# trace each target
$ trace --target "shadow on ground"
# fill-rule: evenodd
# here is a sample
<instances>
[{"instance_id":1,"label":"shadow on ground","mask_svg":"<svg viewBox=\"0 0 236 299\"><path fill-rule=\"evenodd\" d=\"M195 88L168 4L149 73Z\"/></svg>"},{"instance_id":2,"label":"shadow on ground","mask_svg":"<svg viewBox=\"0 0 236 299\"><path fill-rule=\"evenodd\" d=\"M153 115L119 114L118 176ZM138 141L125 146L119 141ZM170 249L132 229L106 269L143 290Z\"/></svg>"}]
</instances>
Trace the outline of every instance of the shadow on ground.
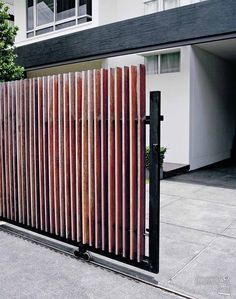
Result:
<instances>
[{"instance_id":1,"label":"shadow on ground","mask_svg":"<svg viewBox=\"0 0 236 299\"><path fill-rule=\"evenodd\" d=\"M202 185L219 187L232 189L236 189L236 165L231 162L232 161L225 161L225 162L215 165L204 168L171 178L171 180L179 182L189 183Z\"/></svg>"}]
</instances>

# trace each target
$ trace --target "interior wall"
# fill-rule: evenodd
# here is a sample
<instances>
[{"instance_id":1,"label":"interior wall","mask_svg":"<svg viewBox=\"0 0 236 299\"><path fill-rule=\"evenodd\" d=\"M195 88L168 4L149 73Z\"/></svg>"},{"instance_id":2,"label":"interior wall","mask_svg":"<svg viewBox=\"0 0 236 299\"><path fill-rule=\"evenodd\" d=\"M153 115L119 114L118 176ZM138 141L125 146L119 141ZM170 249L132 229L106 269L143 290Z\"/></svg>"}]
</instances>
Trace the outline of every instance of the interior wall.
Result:
<instances>
[{"instance_id":1,"label":"interior wall","mask_svg":"<svg viewBox=\"0 0 236 299\"><path fill-rule=\"evenodd\" d=\"M191 170L218 162L225 159L230 158L235 130L235 85L234 70L231 62L226 61L221 58L194 46L191 52L191 82L190 129L190 158Z\"/></svg>"}]
</instances>

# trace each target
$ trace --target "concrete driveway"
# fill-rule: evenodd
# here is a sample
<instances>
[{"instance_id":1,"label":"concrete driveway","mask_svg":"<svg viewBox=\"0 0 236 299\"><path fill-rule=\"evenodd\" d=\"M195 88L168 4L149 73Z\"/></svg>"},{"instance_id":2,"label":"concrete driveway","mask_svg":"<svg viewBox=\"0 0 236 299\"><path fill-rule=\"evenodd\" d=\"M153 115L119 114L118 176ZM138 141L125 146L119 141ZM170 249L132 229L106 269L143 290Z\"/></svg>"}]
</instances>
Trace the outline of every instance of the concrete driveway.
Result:
<instances>
[{"instance_id":1,"label":"concrete driveway","mask_svg":"<svg viewBox=\"0 0 236 299\"><path fill-rule=\"evenodd\" d=\"M161 182L161 203L162 207L161 214L161 269L157 280L170 288L184 292L197 298L236 298L236 168L227 166L222 167L216 167L205 170L201 170Z\"/></svg>"},{"instance_id":2,"label":"concrete driveway","mask_svg":"<svg viewBox=\"0 0 236 299\"><path fill-rule=\"evenodd\" d=\"M170 179L161 182L161 266L160 273L155 277L160 285L194 298L214 299L221 298L236 298L236 188L236 172L227 168L212 169L195 172ZM18 238L0 231L0 298L151 298L180 298L180 296L164 292L155 288L129 279L114 273L69 257L40 246Z\"/></svg>"}]
</instances>

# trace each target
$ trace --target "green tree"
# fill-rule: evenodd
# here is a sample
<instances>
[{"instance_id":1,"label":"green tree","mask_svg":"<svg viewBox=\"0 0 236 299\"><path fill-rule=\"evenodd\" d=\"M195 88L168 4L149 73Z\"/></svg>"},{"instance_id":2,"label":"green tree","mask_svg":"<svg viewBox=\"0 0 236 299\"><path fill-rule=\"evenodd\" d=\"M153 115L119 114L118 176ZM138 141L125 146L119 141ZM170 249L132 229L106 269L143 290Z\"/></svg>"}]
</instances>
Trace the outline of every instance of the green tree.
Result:
<instances>
[{"instance_id":1,"label":"green tree","mask_svg":"<svg viewBox=\"0 0 236 299\"><path fill-rule=\"evenodd\" d=\"M0 82L16 80L23 78L24 74L24 68L16 65L15 60L17 56L15 53L15 49L14 42L15 44L15 39L18 29L17 27L10 23L9 18L10 20L9 11L9 7L0 0Z\"/></svg>"}]
</instances>

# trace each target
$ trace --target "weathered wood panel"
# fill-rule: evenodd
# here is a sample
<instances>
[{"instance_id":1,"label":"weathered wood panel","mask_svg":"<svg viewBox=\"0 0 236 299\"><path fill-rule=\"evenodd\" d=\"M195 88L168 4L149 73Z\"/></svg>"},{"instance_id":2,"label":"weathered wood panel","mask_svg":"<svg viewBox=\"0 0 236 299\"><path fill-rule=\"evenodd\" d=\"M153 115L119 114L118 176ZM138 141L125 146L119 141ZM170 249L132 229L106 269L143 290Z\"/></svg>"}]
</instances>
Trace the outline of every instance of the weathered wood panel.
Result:
<instances>
[{"instance_id":1,"label":"weathered wood panel","mask_svg":"<svg viewBox=\"0 0 236 299\"><path fill-rule=\"evenodd\" d=\"M110 253L114 252L115 246L115 126L114 122L115 104L115 72L114 68L109 70L108 93L108 236L109 244L108 248Z\"/></svg>"},{"instance_id":2,"label":"weathered wood panel","mask_svg":"<svg viewBox=\"0 0 236 299\"><path fill-rule=\"evenodd\" d=\"M107 121L108 117L108 70L102 70L101 73L101 214L102 220L101 218L102 234L102 250L108 250L108 133L107 135L108 129L108 125Z\"/></svg>"},{"instance_id":3,"label":"weathered wood panel","mask_svg":"<svg viewBox=\"0 0 236 299\"><path fill-rule=\"evenodd\" d=\"M132 66L107 70L94 70L18 81L0 84L0 218L28 226L55 237L59 236L69 241L82 244L138 262L143 262L145 250L144 234L145 230L145 109L146 103L145 68Z\"/></svg>"},{"instance_id":4,"label":"weathered wood panel","mask_svg":"<svg viewBox=\"0 0 236 299\"><path fill-rule=\"evenodd\" d=\"M130 109L129 113L130 117L129 119L130 127L130 259L133 260L136 258L137 250L137 180L136 176L137 172L137 141L136 130L137 108L137 68L132 66L130 69Z\"/></svg>"},{"instance_id":5,"label":"weathered wood panel","mask_svg":"<svg viewBox=\"0 0 236 299\"><path fill-rule=\"evenodd\" d=\"M129 215L130 193L129 186L130 182L129 169L130 169L129 164L129 148L130 150L129 141L129 68L125 66L123 70L122 91L122 148L122 227L123 249L123 257L129 256L129 242L130 244L129 235L129 229L130 225L129 220Z\"/></svg>"},{"instance_id":6,"label":"weathered wood panel","mask_svg":"<svg viewBox=\"0 0 236 299\"><path fill-rule=\"evenodd\" d=\"M81 242L82 240L82 141L81 143L82 137L82 77L81 73L76 73L75 78L75 89L76 87L75 101L76 125L75 123L76 137L76 191L76 218L77 238L77 242Z\"/></svg>"},{"instance_id":7,"label":"weathered wood panel","mask_svg":"<svg viewBox=\"0 0 236 299\"><path fill-rule=\"evenodd\" d=\"M100 124L101 112L101 71L95 71L94 78L94 87L95 91L94 100L94 147L95 145L94 154L94 159L95 189L95 248L101 248L101 239L102 241L101 234L101 128Z\"/></svg>"},{"instance_id":8,"label":"weathered wood panel","mask_svg":"<svg viewBox=\"0 0 236 299\"><path fill-rule=\"evenodd\" d=\"M115 130L115 252L117 255L121 254L122 248L122 121L121 123L122 117L122 68L117 68L115 72Z\"/></svg>"},{"instance_id":9,"label":"weathered wood panel","mask_svg":"<svg viewBox=\"0 0 236 299\"><path fill-rule=\"evenodd\" d=\"M53 76L53 133L54 131L53 138L53 164L54 182L53 180L54 188L54 201L55 221L55 233L58 237L60 234L60 199L59 178L59 113L58 86L58 78L57 76Z\"/></svg>"},{"instance_id":10,"label":"weathered wood panel","mask_svg":"<svg viewBox=\"0 0 236 299\"><path fill-rule=\"evenodd\" d=\"M82 234L82 238L83 244L88 244L89 242L89 199L88 172L88 81L88 76L86 72L83 72L82 75L82 230L83 230Z\"/></svg>"},{"instance_id":11,"label":"weathered wood panel","mask_svg":"<svg viewBox=\"0 0 236 299\"><path fill-rule=\"evenodd\" d=\"M137 107L137 119L138 123L137 134L137 144L138 142L137 151L137 159L138 163L137 164L138 168L137 173L137 230L137 259L139 263L144 257L145 253L145 214L146 216L145 209L145 168L143 167L145 164L145 141L146 137L145 132L146 103L145 99L146 97L146 80L145 67L141 65L138 70L137 89L138 96Z\"/></svg>"}]
</instances>

